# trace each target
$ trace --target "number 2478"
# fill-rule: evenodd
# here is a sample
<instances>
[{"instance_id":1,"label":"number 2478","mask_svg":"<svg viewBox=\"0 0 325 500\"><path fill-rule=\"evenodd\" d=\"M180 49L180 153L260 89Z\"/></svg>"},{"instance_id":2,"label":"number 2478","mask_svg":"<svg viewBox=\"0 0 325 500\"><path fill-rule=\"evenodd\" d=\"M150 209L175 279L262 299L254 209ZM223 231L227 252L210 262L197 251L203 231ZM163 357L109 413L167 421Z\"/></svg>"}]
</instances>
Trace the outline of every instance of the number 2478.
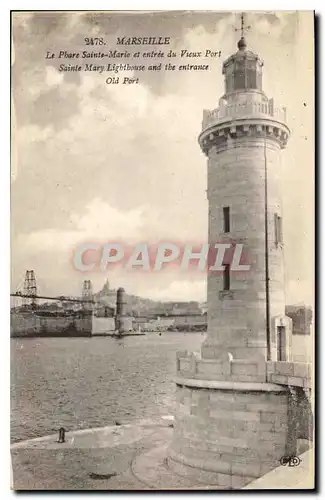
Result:
<instances>
[{"instance_id":1,"label":"number 2478","mask_svg":"<svg viewBox=\"0 0 325 500\"><path fill-rule=\"evenodd\" d=\"M103 38L84 38L85 44L86 45L105 45L105 42Z\"/></svg>"}]
</instances>

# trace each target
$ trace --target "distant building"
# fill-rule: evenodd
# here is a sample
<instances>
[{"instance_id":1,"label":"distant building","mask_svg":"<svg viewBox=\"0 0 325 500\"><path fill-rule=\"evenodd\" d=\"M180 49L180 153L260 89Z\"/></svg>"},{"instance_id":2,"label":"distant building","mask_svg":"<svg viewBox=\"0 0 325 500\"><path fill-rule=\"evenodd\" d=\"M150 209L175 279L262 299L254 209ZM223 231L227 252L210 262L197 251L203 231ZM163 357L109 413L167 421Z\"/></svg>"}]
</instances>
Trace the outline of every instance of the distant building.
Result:
<instances>
[{"instance_id":1,"label":"distant building","mask_svg":"<svg viewBox=\"0 0 325 500\"><path fill-rule=\"evenodd\" d=\"M110 317L115 315L116 303L116 294L117 294L116 290L110 288L108 280L106 280L102 289L98 292L93 295L95 302L95 314L102 317Z\"/></svg>"},{"instance_id":2,"label":"distant building","mask_svg":"<svg viewBox=\"0 0 325 500\"><path fill-rule=\"evenodd\" d=\"M303 305L290 305L285 307L286 315L292 319L292 335L311 335L311 327L313 316L312 310L310 307Z\"/></svg>"}]
</instances>

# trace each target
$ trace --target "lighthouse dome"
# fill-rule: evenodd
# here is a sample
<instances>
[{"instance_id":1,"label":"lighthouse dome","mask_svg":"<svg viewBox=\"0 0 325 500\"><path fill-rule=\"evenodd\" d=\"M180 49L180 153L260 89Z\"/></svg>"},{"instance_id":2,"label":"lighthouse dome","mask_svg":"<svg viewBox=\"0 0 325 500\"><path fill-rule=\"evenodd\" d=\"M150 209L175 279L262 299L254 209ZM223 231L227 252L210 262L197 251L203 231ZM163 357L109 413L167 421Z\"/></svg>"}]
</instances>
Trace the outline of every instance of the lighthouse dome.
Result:
<instances>
[{"instance_id":1,"label":"lighthouse dome","mask_svg":"<svg viewBox=\"0 0 325 500\"><path fill-rule=\"evenodd\" d=\"M257 54L250 50L248 50L245 38L242 36L237 45L238 51L225 60L223 64L223 68L222 72L225 76L225 93L228 94L233 92L253 90L262 92L262 71L263 63Z\"/></svg>"}]
</instances>

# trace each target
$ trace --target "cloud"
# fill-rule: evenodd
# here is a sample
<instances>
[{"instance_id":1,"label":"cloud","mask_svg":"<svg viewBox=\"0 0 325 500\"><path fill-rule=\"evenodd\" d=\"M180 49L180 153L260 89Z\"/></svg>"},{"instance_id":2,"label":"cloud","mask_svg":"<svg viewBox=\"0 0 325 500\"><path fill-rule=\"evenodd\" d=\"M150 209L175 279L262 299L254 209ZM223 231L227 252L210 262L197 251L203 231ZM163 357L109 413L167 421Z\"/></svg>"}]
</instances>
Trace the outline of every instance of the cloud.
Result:
<instances>
[{"instance_id":1,"label":"cloud","mask_svg":"<svg viewBox=\"0 0 325 500\"><path fill-rule=\"evenodd\" d=\"M46 76L45 81L46 85L50 87L53 86L57 86L61 84L63 80L63 73L61 73L51 66L47 66L46 69Z\"/></svg>"},{"instance_id":2,"label":"cloud","mask_svg":"<svg viewBox=\"0 0 325 500\"><path fill-rule=\"evenodd\" d=\"M26 143L30 146L34 143L44 142L54 135L54 132L51 126L41 127L37 125L29 125L19 129L18 136L17 135L18 146L20 150L24 150Z\"/></svg>"},{"instance_id":3,"label":"cloud","mask_svg":"<svg viewBox=\"0 0 325 500\"><path fill-rule=\"evenodd\" d=\"M287 281L286 292L288 297L290 297L290 304L298 304L304 302L308 305L313 306L315 300L314 291L314 287L310 280L303 280L298 279L294 280Z\"/></svg>"},{"instance_id":4,"label":"cloud","mask_svg":"<svg viewBox=\"0 0 325 500\"><path fill-rule=\"evenodd\" d=\"M51 252L55 251L65 253L66 257L70 256L70 249L83 242L88 242L93 243L99 241L121 241L119 240L134 241L139 239L144 209L139 208L122 212L104 202L100 198L96 198L86 206L86 212L81 215L73 214L70 219L71 230L47 229L31 232L29 235L21 237L18 245L24 245L25 251Z\"/></svg>"},{"instance_id":5,"label":"cloud","mask_svg":"<svg viewBox=\"0 0 325 500\"><path fill-rule=\"evenodd\" d=\"M19 129L19 142L22 162L20 166L21 186L31 183L34 177L33 188L36 198L46 198L42 213L48 212L48 203L55 204L53 208L55 217L59 217L61 201L70 213L80 211L96 194L111 206L115 206L120 210L146 205L160 223L161 237L167 237L170 229L169 219L174 216L175 228L184 226L184 213L194 217L191 229L193 238L200 237L205 223L197 218L199 200L204 213L206 204L205 193L205 160L196 142L200 126L202 110L199 96L192 93L186 86L182 94L175 88L174 93L161 96L154 95L145 85L129 86L122 90L117 86L105 86L97 75L83 75L80 85L71 90L72 84L63 83L60 88L61 95L69 89L81 105L77 114L71 114L63 128L55 130L51 126L43 127L28 125ZM54 220L52 214L46 219L40 214L39 218L33 217L33 222L46 227ZM188 120L189 112L195 116ZM43 140L42 151L38 145ZM62 211L62 217L67 218L67 214ZM193 206L194 195L197 201Z\"/></svg>"},{"instance_id":6,"label":"cloud","mask_svg":"<svg viewBox=\"0 0 325 500\"><path fill-rule=\"evenodd\" d=\"M74 268L72 259L76 246L83 243L89 243L102 244L108 242L124 242L132 248L140 242L145 241L147 214L146 207L122 212L104 202L96 197L86 208L86 212L80 215L74 214L70 219L71 230L47 229L33 232L28 235L21 235L15 245L15 252L23 251L25 260L31 268L35 269L39 289L41 293L48 293L57 294L59 285L61 294L66 293L79 294L81 286L82 279L91 279L95 290L100 289L105 279L109 278L111 285L117 287L122 285L131 293L158 300L205 300L206 292L206 278L204 274L193 271L183 271L177 268L164 270L158 273L146 273L142 270L131 271L125 270L125 263L113 269L109 268L106 273L101 271L86 273L81 273ZM73 285L69 284L68 291L66 282L60 282L59 277L63 275L70 277ZM153 236L151 230L148 236ZM175 233L174 238L179 235Z\"/></svg>"}]
</instances>

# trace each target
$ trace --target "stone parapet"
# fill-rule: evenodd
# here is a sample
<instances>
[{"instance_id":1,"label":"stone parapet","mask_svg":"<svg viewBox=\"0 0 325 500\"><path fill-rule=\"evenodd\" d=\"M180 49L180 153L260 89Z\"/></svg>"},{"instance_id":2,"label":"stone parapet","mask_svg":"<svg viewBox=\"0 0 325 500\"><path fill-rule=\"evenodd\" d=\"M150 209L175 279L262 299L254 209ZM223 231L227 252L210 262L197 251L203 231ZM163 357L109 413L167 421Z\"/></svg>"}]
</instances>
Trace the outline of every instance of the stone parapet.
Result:
<instances>
[{"instance_id":1,"label":"stone parapet","mask_svg":"<svg viewBox=\"0 0 325 500\"><path fill-rule=\"evenodd\" d=\"M243 359L224 360L208 359L202 359L198 353L191 353L183 351L177 353L177 368L176 373L177 377L199 379L215 381L266 382L266 362L250 361Z\"/></svg>"},{"instance_id":2,"label":"stone parapet","mask_svg":"<svg viewBox=\"0 0 325 500\"><path fill-rule=\"evenodd\" d=\"M286 123L286 108L275 108L273 105L273 101L265 102L255 102L250 100L245 102L228 104L212 110L204 110L203 112L202 131L216 124L225 119L243 117L258 116L270 118Z\"/></svg>"},{"instance_id":3,"label":"stone parapet","mask_svg":"<svg viewBox=\"0 0 325 500\"><path fill-rule=\"evenodd\" d=\"M307 389L311 389L312 385L312 367L310 363L302 363L279 361L269 361L265 362L251 361L243 359L219 360L215 359L201 358L200 354L186 351L178 351L176 354L176 376L179 384L184 379L203 380L210 381L253 382L276 384L299 387Z\"/></svg>"}]
</instances>

